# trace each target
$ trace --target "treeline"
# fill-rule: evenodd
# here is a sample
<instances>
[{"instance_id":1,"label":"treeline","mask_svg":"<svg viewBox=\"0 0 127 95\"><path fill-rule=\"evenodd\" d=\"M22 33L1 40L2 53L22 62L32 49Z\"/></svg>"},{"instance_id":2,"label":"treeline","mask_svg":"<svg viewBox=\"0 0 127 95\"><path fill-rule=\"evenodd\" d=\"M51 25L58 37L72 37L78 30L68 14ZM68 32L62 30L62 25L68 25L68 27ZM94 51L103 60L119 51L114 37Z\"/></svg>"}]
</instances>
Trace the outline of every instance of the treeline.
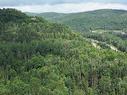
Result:
<instances>
[{"instance_id":1,"label":"treeline","mask_svg":"<svg viewBox=\"0 0 127 95\"><path fill-rule=\"evenodd\" d=\"M30 17L21 23L12 21L4 24L4 25L0 30L0 95L127 95L127 54L120 52L118 53L108 49L99 50L95 48L89 43L88 43L80 33L76 33L72 31L67 27L60 24L51 23L40 18L34 17Z\"/></svg>"}]
</instances>

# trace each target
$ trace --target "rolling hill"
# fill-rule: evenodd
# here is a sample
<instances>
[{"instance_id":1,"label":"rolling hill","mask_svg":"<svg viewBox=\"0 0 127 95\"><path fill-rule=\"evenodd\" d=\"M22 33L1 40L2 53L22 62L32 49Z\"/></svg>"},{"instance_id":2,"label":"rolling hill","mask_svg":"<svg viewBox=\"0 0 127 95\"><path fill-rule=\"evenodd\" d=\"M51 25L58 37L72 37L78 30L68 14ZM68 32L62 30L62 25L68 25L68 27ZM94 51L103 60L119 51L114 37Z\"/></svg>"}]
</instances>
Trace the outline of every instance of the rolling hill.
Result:
<instances>
[{"instance_id":1,"label":"rolling hill","mask_svg":"<svg viewBox=\"0 0 127 95\"><path fill-rule=\"evenodd\" d=\"M124 28L127 28L127 11L121 10L104 9L100 10L98 10L86 12L76 13L63 14L59 13L46 13L36 14L36 16L40 16L52 21L53 21L65 24L69 26L74 30L83 32L86 31L98 29L113 29L120 30Z\"/></svg>"},{"instance_id":2,"label":"rolling hill","mask_svg":"<svg viewBox=\"0 0 127 95\"><path fill-rule=\"evenodd\" d=\"M44 18L48 20L60 19L61 18L67 15L68 14L62 13L57 13L53 12L39 13L40 14L34 13L26 12L27 15L32 16L39 16Z\"/></svg>"}]
</instances>

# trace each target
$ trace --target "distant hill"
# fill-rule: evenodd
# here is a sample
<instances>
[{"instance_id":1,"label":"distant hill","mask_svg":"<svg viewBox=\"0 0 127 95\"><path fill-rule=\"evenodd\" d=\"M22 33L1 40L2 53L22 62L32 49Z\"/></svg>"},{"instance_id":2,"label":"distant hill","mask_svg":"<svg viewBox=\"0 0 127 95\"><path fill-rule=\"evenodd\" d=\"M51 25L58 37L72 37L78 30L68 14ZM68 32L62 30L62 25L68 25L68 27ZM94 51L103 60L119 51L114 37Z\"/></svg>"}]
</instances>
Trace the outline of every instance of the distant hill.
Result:
<instances>
[{"instance_id":1,"label":"distant hill","mask_svg":"<svg viewBox=\"0 0 127 95\"><path fill-rule=\"evenodd\" d=\"M51 12L41 13L37 14L39 13L34 13L26 12L27 15L34 16L38 16L43 17L49 20L51 20L58 19L59 17L59 19L69 14L59 13Z\"/></svg>"},{"instance_id":2,"label":"distant hill","mask_svg":"<svg viewBox=\"0 0 127 95\"><path fill-rule=\"evenodd\" d=\"M94 30L99 28L104 29L122 29L126 27L127 23L127 11L123 10L119 10L105 9L101 9L103 10L98 10L86 12L76 13L63 14L59 13L48 13L34 14L34 15L43 17L49 20L61 23L68 25L73 29L77 31L86 31L92 29ZM27 15L31 15L34 13L30 14L30 13Z\"/></svg>"}]
</instances>

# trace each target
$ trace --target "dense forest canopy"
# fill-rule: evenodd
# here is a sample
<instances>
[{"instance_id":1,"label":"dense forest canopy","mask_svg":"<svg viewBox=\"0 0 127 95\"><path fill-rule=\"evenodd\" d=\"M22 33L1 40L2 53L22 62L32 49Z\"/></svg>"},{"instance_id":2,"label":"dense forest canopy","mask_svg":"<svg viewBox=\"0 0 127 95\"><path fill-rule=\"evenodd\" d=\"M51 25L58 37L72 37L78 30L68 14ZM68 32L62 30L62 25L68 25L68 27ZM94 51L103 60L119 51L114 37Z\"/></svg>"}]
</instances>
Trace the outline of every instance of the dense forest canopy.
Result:
<instances>
[{"instance_id":1,"label":"dense forest canopy","mask_svg":"<svg viewBox=\"0 0 127 95\"><path fill-rule=\"evenodd\" d=\"M0 9L0 22L5 23L10 22L12 22L10 21L15 22L19 20L23 20L29 17L25 15L27 14L21 13L21 12L14 9L13 10L11 9Z\"/></svg>"},{"instance_id":2,"label":"dense forest canopy","mask_svg":"<svg viewBox=\"0 0 127 95\"><path fill-rule=\"evenodd\" d=\"M121 43L126 43L126 37L122 40L120 33L119 35L113 32L107 32L104 36L100 36L99 37L100 33L93 33L91 32L86 34L72 31L69 27L61 24L56 23L52 23L42 18L34 16L30 17L21 12L14 9L1 9L0 12L0 72L0 95L127 95L127 55L126 51L119 49L119 51L115 51L109 48L105 48L101 47L100 49L94 47L91 43L89 39L93 39L100 40L102 39L109 44L116 41L120 39Z\"/></svg>"}]
</instances>

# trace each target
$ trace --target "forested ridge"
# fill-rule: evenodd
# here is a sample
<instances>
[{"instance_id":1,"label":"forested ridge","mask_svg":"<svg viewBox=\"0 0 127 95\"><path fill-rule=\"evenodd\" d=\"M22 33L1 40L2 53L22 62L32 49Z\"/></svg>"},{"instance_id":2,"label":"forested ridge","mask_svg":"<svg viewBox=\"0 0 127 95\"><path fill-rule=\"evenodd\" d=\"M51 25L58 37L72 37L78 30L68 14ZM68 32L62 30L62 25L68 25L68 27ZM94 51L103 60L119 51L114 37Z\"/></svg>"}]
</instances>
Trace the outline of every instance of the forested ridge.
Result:
<instances>
[{"instance_id":1,"label":"forested ridge","mask_svg":"<svg viewBox=\"0 0 127 95\"><path fill-rule=\"evenodd\" d=\"M127 11L123 10L107 9L103 9L99 10L85 12L75 13L51 13L53 12L45 13L39 13L41 14L35 13L27 13L25 14L32 15L46 18L48 20L55 22L62 23L66 25L70 26L70 28L77 32L82 32L82 33L86 39L87 38L94 40L99 41L99 45L103 47L103 48L107 48L106 44L112 45L116 47L119 51L126 52L127 52Z\"/></svg>"},{"instance_id":2,"label":"forested ridge","mask_svg":"<svg viewBox=\"0 0 127 95\"><path fill-rule=\"evenodd\" d=\"M73 30L81 32L86 32L92 29L92 30L99 29L104 29L121 30L125 28L127 28L127 11L123 10L107 9L102 9L98 10L85 12L75 13L65 13L67 14L59 13L49 13L51 12L47 13L27 13L25 14L32 15L46 18L48 20L60 23L62 23L71 27Z\"/></svg>"},{"instance_id":3,"label":"forested ridge","mask_svg":"<svg viewBox=\"0 0 127 95\"><path fill-rule=\"evenodd\" d=\"M21 12L14 9L0 9L0 18L1 16L0 23L0 95L127 95L127 55L126 51L121 50L121 48L119 53L108 48L103 48L103 47L99 49L94 47L88 40L89 38L98 40L99 33L95 33L93 36L91 32L87 33L83 33L75 32L67 26L60 24L56 23L52 23L40 17L32 16L30 17ZM104 40L110 44L116 39L120 39L122 43L127 38L121 39L121 38L121 34L112 34L115 32L107 32L106 38L99 38ZM109 34L114 35L109 38ZM111 39L113 38L115 39L112 42Z\"/></svg>"}]
</instances>

